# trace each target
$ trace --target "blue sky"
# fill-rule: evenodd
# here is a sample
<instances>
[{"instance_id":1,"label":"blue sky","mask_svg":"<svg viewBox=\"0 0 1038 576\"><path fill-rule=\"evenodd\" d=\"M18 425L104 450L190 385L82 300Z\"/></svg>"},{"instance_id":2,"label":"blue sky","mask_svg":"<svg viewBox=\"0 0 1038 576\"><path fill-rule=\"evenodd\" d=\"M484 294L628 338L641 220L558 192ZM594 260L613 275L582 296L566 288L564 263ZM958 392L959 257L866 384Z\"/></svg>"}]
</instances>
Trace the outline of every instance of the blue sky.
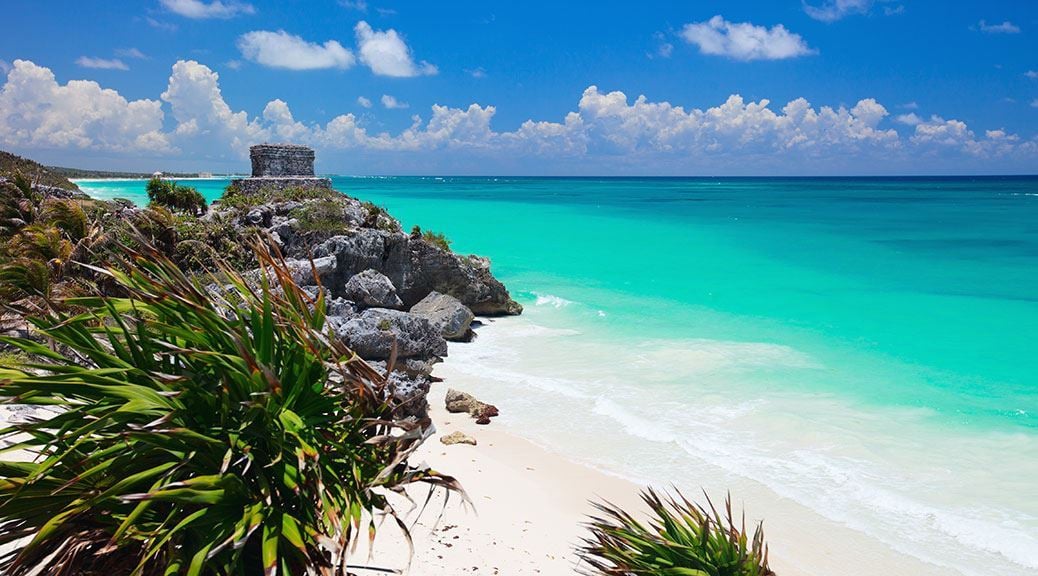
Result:
<instances>
[{"instance_id":1,"label":"blue sky","mask_svg":"<svg viewBox=\"0 0 1038 576\"><path fill-rule=\"evenodd\" d=\"M50 163L124 169L245 170L248 145L260 141L300 141L317 147L319 170L344 173L509 174L819 174L1038 173L1038 3L1025 1L945 2L915 0L778 0L751 2L451 2L163 0L80 2L7 0L0 49L0 147Z\"/></svg>"}]
</instances>

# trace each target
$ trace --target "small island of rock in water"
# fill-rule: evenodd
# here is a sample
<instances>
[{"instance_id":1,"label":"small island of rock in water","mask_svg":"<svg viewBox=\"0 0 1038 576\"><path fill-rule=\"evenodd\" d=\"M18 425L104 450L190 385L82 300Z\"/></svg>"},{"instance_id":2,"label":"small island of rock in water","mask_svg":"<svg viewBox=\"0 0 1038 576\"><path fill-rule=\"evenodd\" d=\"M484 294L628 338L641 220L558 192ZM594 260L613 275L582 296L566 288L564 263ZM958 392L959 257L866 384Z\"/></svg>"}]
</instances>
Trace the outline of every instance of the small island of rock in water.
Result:
<instances>
[{"instance_id":1,"label":"small island of rock in water","mask_svg":"<svg viewBox=\"0 0 1038 576\"><path fill-rule=\"evenodd\" d=\"M292 188L300 188L311 189L316 188L331 189L331 179L315 176L314 167L315 152L311 147L293 144L266 144L251 145L250 150L252 173L251 178L235 179L231 182L241 193L252 194L264 189L286 190Z\"/></svg>"}]
</instances>

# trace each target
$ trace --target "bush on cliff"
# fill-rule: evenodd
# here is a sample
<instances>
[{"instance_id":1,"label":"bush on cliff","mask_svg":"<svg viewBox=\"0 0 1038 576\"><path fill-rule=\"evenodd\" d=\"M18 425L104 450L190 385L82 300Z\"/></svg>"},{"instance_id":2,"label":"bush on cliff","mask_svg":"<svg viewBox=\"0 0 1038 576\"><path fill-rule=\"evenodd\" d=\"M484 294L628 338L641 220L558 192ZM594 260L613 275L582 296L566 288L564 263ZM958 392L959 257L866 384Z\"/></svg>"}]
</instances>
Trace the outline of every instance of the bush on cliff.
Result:
<instances>
[{"instance_id":1,"label":"bush on cliff","mask_svg":"<svg viewBox=\"0 0 1038 576\"><path fill-rule=\"evenodd\" d=\"M439 233L427 230L423 231L419 226L415 225L412 229L411 234L412 238L419 238L445 251L450 252L451 250L450 246L452 242L443 233Z\"/></svg>"},{"instance_id":2,"label":"bush on cliff","mask_svg":"<svg viewBox=\"0 0 1038 576\"><path fill-rule=\"evenodd\" d=\"M12 576L32 574L140 575L321 574L345 576L347 556L358 539L363 518L382 512L395 517L385 493L415 482L457 490L452 478L408 463L411 453L424 441L423 423L393 417L398 402L382 377L326 332L322 296L315 302L293 283L279 258L260 246L255 253L265 270L253 284L225 266L221 271L223 290L207 289L187 277L159 251L146 246L138 251L124 246L125 260L105 271L123 296L77 298L72 304L86 312L75 316L53 313L32 320L38 332L55 346L14 338L1 339L37 362L0 367L0 399L46 408L46 416L9 425L0 436L37 455L32 461L0 460L0 546L31 538L22 549L9 551L0 558L0 573Z\"/></svg>"},{"instance_id":3,"label":"bush on cliff","mask_svg":"<svg viewBox=\"0 0 1038 576\"><path fill-rule=\"evenodd\" d=\"M193 187L182 186L174 182L155 177L148 182L146 188L150 204L161 206L175 211L188 213L194 215L204 214L207 210L207 204L203 196Z\"/></svg>"},{"instance_id":4,"label":"bush on cliff","mask_svg":"<svg viewBox=\"0 0 1038 576\"><path fill-rule=\"evenodd\" d=\"M762 527L759 523L752 536L748 536L744 518L740 526L735 523L729 497L722 516L708 499L708 507L691 502L678 493L676 497L661 496L651 488L641 494L650 511L647 524L619 508L607 503L594 504L602 516L592 517L588 525L591 533L578 550L579 557L591 568L587 574L605 576L640 576L657 575L690 576L774 576L769 567Z\"/></svg>"}]
</instances>

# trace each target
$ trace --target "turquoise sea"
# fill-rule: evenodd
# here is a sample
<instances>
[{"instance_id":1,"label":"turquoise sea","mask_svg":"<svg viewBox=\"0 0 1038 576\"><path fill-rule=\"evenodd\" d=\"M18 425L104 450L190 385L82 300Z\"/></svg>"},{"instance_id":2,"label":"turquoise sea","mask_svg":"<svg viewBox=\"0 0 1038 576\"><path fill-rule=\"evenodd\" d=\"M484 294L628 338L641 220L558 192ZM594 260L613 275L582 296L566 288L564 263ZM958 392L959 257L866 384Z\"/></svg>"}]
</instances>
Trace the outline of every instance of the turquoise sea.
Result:
<instances>
[{"instance_id":1,"label":"turquoise sea","mask_svg":"<svg viewBox=\"0 0 1038 576\"><path fill-rule=\"evenodd\" d=\"M406 224L445 232L456 251L489 255L495 272L527 309L522 318L495 321L512 326L459 351L486 396L506 410L506 426L614 472L691 486L714 479L754 482L901 551L964 574L1035 574L1038 570L1038 178L609 178L413 178L335 177L337 190L384 206ZM144 181L80 181L85 191L98 197L143 200ZM193 181L209 199L218 198L227 180Z\"/></svg>"}]
</instances>

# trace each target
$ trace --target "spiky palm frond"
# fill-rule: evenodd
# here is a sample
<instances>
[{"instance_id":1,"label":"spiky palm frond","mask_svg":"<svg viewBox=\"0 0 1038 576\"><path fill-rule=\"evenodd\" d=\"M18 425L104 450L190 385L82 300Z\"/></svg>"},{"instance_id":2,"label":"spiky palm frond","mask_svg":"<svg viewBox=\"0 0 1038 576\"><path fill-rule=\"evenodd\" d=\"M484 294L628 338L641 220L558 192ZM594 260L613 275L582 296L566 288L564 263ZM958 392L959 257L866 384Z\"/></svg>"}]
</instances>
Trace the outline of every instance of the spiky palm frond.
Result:
<instances>
[{"instance_id":1,"label":"spiky palm frond","mask_svg":"<svg viewBox=\"0 0 1038 576\"><path fill-rule=\"evenodd\" d=\"M86 236L90 227L90 221L79 202L69 199L50 198L44 201L41 205L37 220L60 230L74 243Z\"/></svg>"},{"instance_id":2,"label":"spiky palm frond","mask_svg":"<svg viewBox=\"0 0 1038 576\"><path fill-rule=\"evenodd\" d=\"M650 511L644 523L630 513L605 501L593 504L601 515L592 517L588 525L591 535L585 538L577 553L588 568L586 574L598 576L774 576L768 565L768 554L761 523L755 527L752 537L748 536L744 518L737 524L732 512L730 495L726 498L723 516L707 497L707 507L690 501L679 493L675 496L661 495L650 487L640 495Z\"/></svg>"},{"instance_id":3,"label":"spiky palm frond","mask_svg":"<svg viewBox=\"0 0 1038 576\"><path fill-rule=\"evenodd\" d=\"M345 576L347 559L365 517L381 513L396 517L386 493L416 482L460 491L453 478L410 464L408 459L429 433L428 423L395 419L397 403L382 377L326 331L323 296L314 301L294 283L280 258L260 246L256 251L264 272L253 282L222 266L219 285L204 287L186 276L158 250L147 246L137 251L125 247L126 261L102 271L117 283L124 298L72 298L64 304L84 312L73 315L54 312L33 322L39 334L55 343L57 352L31 341L7 338L3 341L45 361L16 368L0 368L0 398L54 409L50 417L13 425L0 432L0 436L39 456L32 462L0 461L0 545L30 537L29 544L0 558L0 573L17 576L38 572L48 576L68 573L156 575L309 574Z\"/></svg>"}]
</instances>

